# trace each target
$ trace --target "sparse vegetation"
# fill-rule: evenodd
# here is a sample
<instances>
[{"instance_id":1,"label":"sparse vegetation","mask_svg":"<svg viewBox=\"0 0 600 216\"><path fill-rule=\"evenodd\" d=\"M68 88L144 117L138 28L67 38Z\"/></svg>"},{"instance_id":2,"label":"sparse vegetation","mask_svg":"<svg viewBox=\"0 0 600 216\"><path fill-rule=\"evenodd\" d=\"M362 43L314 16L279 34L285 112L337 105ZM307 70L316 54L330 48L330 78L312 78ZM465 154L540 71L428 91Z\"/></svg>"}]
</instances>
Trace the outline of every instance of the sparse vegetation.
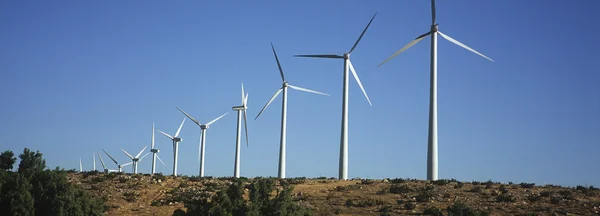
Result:
<instances>
[{"instance_id":1,"label":"sparse vegetation","mask_svg":"<svg viewBox=\"0 0 600 216\"><path fill-rule=\"evenodd\" d=\"M416 208L416 204L412 202L407 202L404 204L404 208L408 210L412 210Z\"/></svg>"},{"instance_id":2,"label":"sparse vegetation","mask_svg":"<svg viewBox=\"0 0 600 216\"><path fill-rule=\"evenodd\" d=\"M443 212L439 209L434 207L429 207L427 208L423 211L424 216L425 215L440 216L444 216Z\"/></svg>"},{"instance_id":3,"label":"sparse vegetation","mask_svg":"<svg viewBox=\"0 0 600 216\"><path fill-rule=\"evenodd\" d=\"M528 188L528 189L530 188L534 188L535 184L536 183L527 183L523 182L519 184L521 185L520 186L523 188Z\"/></svg>"},{"instance_id":4,"label":"sparse vegetation","mask_svg":"<svg viewBox=\"0 0 600 216\"><path fill-rule=\"evenodd\" d=\"M391 184L389 188L389 192L395 194L399 194L412 192L413 190L409 185L405 184Z\"/></svg>"},{"instance_id":5,"label":"sparse vegetation","mask_svg":"<svg viewBox=\"0 0 600 216\"><path fill-rule=\"evenodd\" d=\"M485 216L489 215L488 213L477 210L472 209L471 207L463 203L455 203L447 208L448 216Z\"/></svg>"}]
</instances>

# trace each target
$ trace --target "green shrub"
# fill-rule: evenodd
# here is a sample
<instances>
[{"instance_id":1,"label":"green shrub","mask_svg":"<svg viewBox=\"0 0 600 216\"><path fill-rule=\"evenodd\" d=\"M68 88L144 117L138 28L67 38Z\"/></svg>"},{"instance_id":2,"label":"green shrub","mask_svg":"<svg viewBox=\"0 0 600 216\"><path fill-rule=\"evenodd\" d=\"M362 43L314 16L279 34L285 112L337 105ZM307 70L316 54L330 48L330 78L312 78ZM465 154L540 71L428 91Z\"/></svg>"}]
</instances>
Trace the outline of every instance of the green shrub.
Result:
<instances>
[{"instance_id":1,"label":"green shrub","mask_svg":"<svg viewBox=\"0 0 600 216\"><path fill-rule=\"evenodd\" d=\"M483 191L483 190L482 188L478 186L476 186L472 187L469 191L470 192L479 193Z\"/></svg>"},{"instance_id":2,"label":"green shrub","mask_svg":"<svg viewBox=\"0 0 600 216\"><path fill-rule=\"evenodd\" d=\"M534 188L535 184L536 183L527 183L524 182L520 183L520 186L523 188Z\"/></svg>"},{"instance_id":3,"label":"green shrub","mask_svg":"<svg viewBox=\"0 0 600 216\"><path fill-rule=\"evenodd\" d=\"M530 194L532 195L527 196L528 201L532 202L533 203L538 201L542 199L543 198L539 195L535 194Z\"/></svg>"},{"instance_id":4,"label":"green shrub","mask_svg":"<svg viewBox=\"0 0 600 216\"><path fill-rule=\"evenodd\" d=\"M559 194L565 199L569 200L573 200L574 198L573 199L573 195L572 191L568 190L562 190L558 192L560 193Z\"/></svg>"},{"instance_id":5,"label":"green shrub","mask_svg":"<svg viewBox=\"0 0 600 216\"><path fill-rule=\"evenodd\" d=\"M484 216L489 215L488 213L472 209L471 207L463 203L455 203L447 208L448 216Z\"/></svg>"},{"instance_id":6,"label":"green shrub","mask_svg":"<svg viewBox=\"0 0 600 216\"><path fill-rule=\"evenodd\" d=\"M501 185L499 188L500 192L504 193L508 193L509 192L506 186L505 185Z\"/></svg>"},{"instance_id":7,"label":"green shrub","mask_svg":"<svg viewBox=\"0 0 600 216\"><path fill-rule=\"evenodd\" d=\"M404 208L408 210L412 210L416 208L416 204L412 202L408 202L404 204Z\"/></svg>"},{"instance_id":8,"label":"green shrub","mask_svg":"<svg viewBox=\"0 0 600 216\"><path fill-rule=\"evenodd\" d=\"M496 201L499 202L515 202L516 200L511 194L507 193L503 194L500 194L500 195L496 197Z\"/></svg>"},{"instance_id":9,"label":"green shrub","mask_svg":"<svg viewBox=\"0 0 600 216\"><path fill-rule=\"evenodd\" d=\"M461 182L457 182L457 183L458 184L454 185L454 189L458 189L463 187L464 185L465 184Z\"/></svg>"},{"instance_id":10,"label":"green shrub","mask_svg":"<svg viewBox=\"0 0 600 216\"><path fill-rule=\"evenodd\" d=\"M397 178L389 180L390 183L394 183L395 184L400 183L404 183L408 181L407 179L400 178Z\"/></svg>"},{"instance_id":11,"label":"green shrub","mask_svg":"<svg viewBox=\"0 0 600 216\"><path fill-rule=\"evenodd\" d=\"M552 204L558 204L562 201L562 197L558 196L551 196L550 201Z\"/></svg>"},{"instance_id":12,"label":"green shrub","mask_svg":"<svg viewBox=\"0 0 600 216\"><path fill-rule=\"evenodd\" d=\"M392 184L391 186L390 184L389 191L390 193L397 194L408 193L413 191L413 189L409 186L405 184L400 185L398 184Z\"/></svg>"},{"instance_id":13,"label":"green shrub","mask_svg":"<svg viewBox=\"0 0 600 216\"><path fill-rule=\"evenodd\" d=\"M423 211L424 216L425 215L441 216L445 216L444 215L440 209L433 207L429 207L427 208Z\"/></svg>"},{"instance_id":14,"label":"green shrub","mask_svg":"<svg viewBox=\"0 0 600 216\"><path fill-rule=\"evenodd\" d=\"M438 179L440 180L433 181L431 182L435 185L442 186L449 184L447 183L450 183L450 180L444 179Z\"/></svg>"},{"instance_id":15,"label":"green shrub","mask_svg":"<svg viewBox=\"0 0 600 216\"><path fill-rule=\"evenodd\" d=\"M551 191L542 191L541 193L540 191L540 196L543 197L549 197L553 194L552 193Z\"/></svg>"},{"instance_id":16,"label":"green shrub","mask_svg":"<svg viewBox=\"0 0 600 216\"><path fill-rule=\"evenodd\" d=\"M432 198L435 196L434 186L427 186L423 188L420 188L418 193L416 197L415 198L417 202L427 202Z\"/></svg>"}]
</instances>

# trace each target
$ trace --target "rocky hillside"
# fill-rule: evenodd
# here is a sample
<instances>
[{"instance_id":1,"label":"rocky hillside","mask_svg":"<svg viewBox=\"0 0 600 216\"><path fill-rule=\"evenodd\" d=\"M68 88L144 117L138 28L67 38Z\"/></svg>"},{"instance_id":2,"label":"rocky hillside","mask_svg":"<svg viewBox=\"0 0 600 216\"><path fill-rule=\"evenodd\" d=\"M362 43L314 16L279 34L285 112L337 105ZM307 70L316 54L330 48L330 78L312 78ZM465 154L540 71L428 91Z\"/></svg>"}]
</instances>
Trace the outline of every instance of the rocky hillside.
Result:
<instances>
[{"instance_id":1,"label":"rocky hillside","mask_svg":"<svg viewBox=\"0 0 600 216\"><path fill-rule=\"evenodd\" d=\"M515 184L502 184L495 182L461 182L454 180L425 181L401 179L367 180L353 180L343 181L328 179L312 179L297 178L284 180L294 186L292 201L311 210L314 215L444 215L468 212L483 215L600 215L600 192L597 188L580 186L573 188L547 185L542 187L527 183ZM85 173L69 173L70 182L81 186L95 194L104 197L107 201L107 215L171 215L178 209L185 211L184 202L214 194L230 185L233 179L228 178L206 178L139 175L89 172Z\"/></svg>"}]
</instances>

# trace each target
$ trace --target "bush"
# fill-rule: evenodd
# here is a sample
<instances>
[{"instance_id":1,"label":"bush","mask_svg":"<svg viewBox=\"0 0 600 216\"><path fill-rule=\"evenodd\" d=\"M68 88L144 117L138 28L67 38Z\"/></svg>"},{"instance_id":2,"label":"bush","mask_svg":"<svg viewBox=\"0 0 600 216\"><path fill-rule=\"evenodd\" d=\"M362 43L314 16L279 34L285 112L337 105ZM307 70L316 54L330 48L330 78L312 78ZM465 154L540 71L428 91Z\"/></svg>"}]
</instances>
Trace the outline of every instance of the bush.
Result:
<instances>
[{"instance_id":1,"label":"bush","mask_svg":"<svg viewBox=\"0 0 600 216\"><path fill-rule=\"evenodd\" d=\"M412 210L416 208L416 204L412 202L408 202L404 204L404 208L408 210Z\"/></svg>"},{"instance_id":2,"label":"bush","mask_svg":"<svg viewBox=\"0 0 600 216\"><path fill-rule=\"evenodd\" d=\"M450 180L444 179L440 179L440 180L433 181L431 182L435 185L442 186L449 184L447 183L450 183Z\"/></svg>"},{"instance_id":3,"label":"bush","mask_svg":"<svg viewBox=\"0 0 600 216\"><path fill-rule=\"evenodd\" d=\"M496 201L499 202L515 202L516 200L511 194L505 193L506 194L502 194L496 197Z\"/></svg>"},{"instance_id":4,"label":"bush","mask_svg":"<svg viewBox=\"0 0 600 216\"><path fill-rule=\"evenodd\" d=\"M424 216L425 215L441 216L445 216L444 215L440 209L433 207L429 207L427 208L423 211Z\"/></svg>"},{"instance_id":5,"label":"bush","mask_svg":"<svg viewBox=\"0 0 600 216\"><path fill-rule=\"evenodd\" d=\"M202 197L198 199L190 199L184 201L184 205L187 209L186 215L293 215L310 215L310 211L291 200L293 187L285 181L281 181L281 187L276 187L276 181L272 178L262 178L256 180L247 186L250 191L248 200L244 199L245 180L240 179L236 180L225 190L221 190L211 197ZM270 195L275 191L275 196Z\"/></svg>"},{"instance_id":6,"label":"bush","mask_svg":"<svg viewBox=\"0 0 600 216\"><path fill-rule=\"evenodd\" d=\"M416 197L415 196L417 202L426 202L433 198L435 194L434 187L432 186L427 186L425 187L420 189L419 192Z\"/></svg>"},{"instance_id":7,"label":"bush","mask_svg":"<svg viewBox=\"0 0 600 216\"><path fill-rule=\"evenodd\" d=\"M396 184L392 184L391 186L390 184L389 191L390 193L397 194L408 193L413 191L413 189L409 186L405 184L400 185Z\"/></svg>"},{"instance_id":8,"label":"bush","mask_svg":"<svg viewBox=\"0 0 600 216\"><path fill-rule=\"evenodd\" d=\"M527 196L528 201L532 202L533 203L538 201L542 199L543 198L539 195L535 194L530 194L532 195Z\"/></svg>"},{"instance_id":9,"label":"bush","mask_svg":"<svg viewBox=\"0 0 600 216\"><path fill-rule=\"evenodd\" d=\"M483 189L482 188L478 186L476 186L472 187L469 191L470 192L478 193L482 192Z\"/></svg>"},{"instance_id":10,"label":"bush","mask_svg":"<svg viewBox=\"0 0 600 216\"><path fill-rule=\"evenodd\" d=\"M540 196L543 197L550 197L552 194L552 192L548 191L542 191L541 193L540 191Z\"/></svg>"},{"instance_id":11,"label":"bush","mask_svg":"<svg viewBox=\"0 0 600 216\"><path fill-rule=\"evenodd\" d=\"M499 188L500 192L504 193L508 193L509 192L505 185L501 185Z\"/></svg>"},{"instance_id":12,"label":"bush","mask_svg":"<svg viewBox=\"0 0 600 216\"><path fill-rule=\"evenodd\" d=\"M464 185L464 183L460 182L458 182L455 186L454 184L454 189L458 189L463 187Z\"/></svg>"},{"instance_id":13,"label":"bush","mask_svg":"<svg viewBox=\"0 0 600 216\"><path fill-rule=\"evenodd\" d=\"M400 183L404 183L408 181L407 179L400 178L397 178L389 180L390 183L394 183L395 184Z\"/></svg>"},{"instance_id":14,"label":"bush","mask_svg":"<svg viewBox=\"0 0 600 216\"><path fill-rule=\"evenodd\" d=\"M448 216L483 216L488 215L488 213L472 209L471 207L465 204L461 203L455 203L447 208Z\"/></svg>"},{"instance_id":15,"label":"bush","mask_svg":"<svg viewBox=\"0 0 600 216\"><path fill-rule=\"evenodd\" d=\"M559 193L564 199L571 200L573 199L573 195L572 191L568 190L562 190L560 191L559 192Z\"/></svg>"},{"instance_id":16,"label":"bush","mask_svg":"<svg viewBox=\"0 0 600 216\"><path fill-rule=\"evenodd\" d=\"M562 197L558 196L552 196L550 199L551 203L554 204L558 204L562 201Z\"/></svg>"},{"instance_id":17,"label":"bush","mask_svg":"<svg viewBox=\"0 0 600 216\"><path fill-rule=\"evenodd\" d=\"M70 184L67 178L67 171L57 168L53 170L47 169L42 154L38 151L35 153L26 148L20 156L21 161L17 172L0 170L0 215L33 215L34 212L40 215L101 215L106 209L105 200L101 198L93 196L84 189L74 184Z\"/></svg>"},{"instance_id":18,"label":"bush","mask_svg":"<svg viewBox=\"0 0 600 216\"><path fill-rule=\"evenodd\" d=\"M520 186L523 188L534 188L535 184L536 183L527 183L524 182L520 183Z\"/></svg>"}]
</instances>

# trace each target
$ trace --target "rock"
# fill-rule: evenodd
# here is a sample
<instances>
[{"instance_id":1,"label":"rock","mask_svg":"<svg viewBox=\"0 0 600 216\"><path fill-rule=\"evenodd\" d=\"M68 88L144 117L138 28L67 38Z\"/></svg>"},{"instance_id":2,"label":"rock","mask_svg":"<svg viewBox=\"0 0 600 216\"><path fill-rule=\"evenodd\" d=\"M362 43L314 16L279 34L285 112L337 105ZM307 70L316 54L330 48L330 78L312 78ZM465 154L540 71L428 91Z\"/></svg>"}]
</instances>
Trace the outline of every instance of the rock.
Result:
<instances>
[{"instance_id":1,"label":"rock","mask_svg":"<svg viewBox=\"0 0 600 216\"><path fill-rule=\"evenodd\" d=\"M163 181L160 179L158 179L157 182L160 183Z\"/></svg>"},{"instance_id":2,"label":"rock","mask_svg":"<svg viewBox=\"0 0 600 216\"><path fill-rule=\"evenodd\" d=\"M382 182L385 183L389 183L389 180L387 179L383 179Z\"/></svg>"},{"instance_id":3,"label":"rock","mask_svg":"<svg viewBox=\"0 0 600 216\"><path fill-rule=\"evenodd\" d=\"M172 201L171 203L170 201L168 205L170 206L173 205Z\"/></svg>"}]
</instances>

